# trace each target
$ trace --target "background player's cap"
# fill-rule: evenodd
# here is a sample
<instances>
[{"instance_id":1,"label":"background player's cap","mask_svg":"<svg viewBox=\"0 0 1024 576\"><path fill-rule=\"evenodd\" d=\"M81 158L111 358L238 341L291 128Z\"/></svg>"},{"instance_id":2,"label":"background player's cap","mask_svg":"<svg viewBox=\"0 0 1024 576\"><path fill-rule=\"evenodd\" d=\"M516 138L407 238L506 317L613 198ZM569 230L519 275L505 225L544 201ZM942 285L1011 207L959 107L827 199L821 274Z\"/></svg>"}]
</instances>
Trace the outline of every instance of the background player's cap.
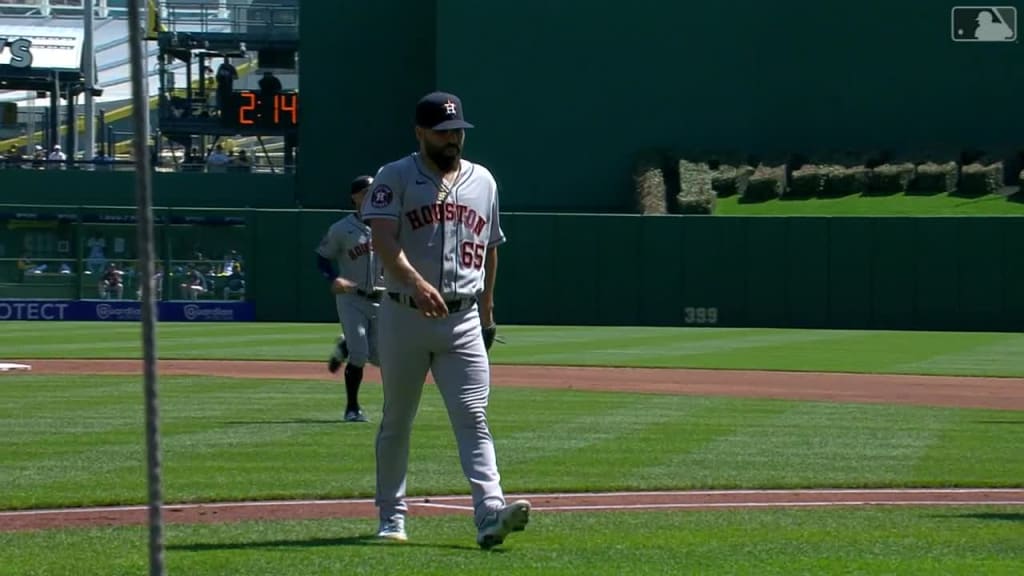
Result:
<instances>
[{"instance_id":1,"label":"background player's cap","mask_svg":"<svg viewBox=\"0 0 1024 576\"><path fill-rule=\"evenodd\" d=\"M373 181L373 177L366 175L361 175L356 178L351 182L350 189L350 194L354 194L369 187Z\"/></svg>"},{"instance_id":2,"label":"background player's cap","mask_svg":"<svg viewBox=\"0 0 1024 576\"><path fill-rule=\"evenodd\" d=\"M423 97L416 106L416 126L437 130L447 130L473 128L474 126L464 120L461 100L453 94L442 92L433 92Z\"/></svg>"}]
</instances>

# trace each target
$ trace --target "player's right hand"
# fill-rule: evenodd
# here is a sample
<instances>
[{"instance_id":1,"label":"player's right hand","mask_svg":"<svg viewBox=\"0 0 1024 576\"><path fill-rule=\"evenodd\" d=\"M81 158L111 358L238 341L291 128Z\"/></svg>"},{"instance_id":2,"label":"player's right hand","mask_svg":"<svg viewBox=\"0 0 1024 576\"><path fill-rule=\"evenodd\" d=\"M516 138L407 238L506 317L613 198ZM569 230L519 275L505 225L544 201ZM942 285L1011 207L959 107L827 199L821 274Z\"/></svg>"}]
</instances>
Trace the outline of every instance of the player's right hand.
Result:
<instances>
[{"instance_id":1,"label":"player's right hand","mask_svg":"<svg viewBox=\"0 0 1024 576\"><path fill-rule=\"evenodd\" d=\"M425 281L417 282L415 293L413 297L417 307L426 318L445 318L448 314L448 309L440 293L431 285Z\"/></svg>"}]
</instances>

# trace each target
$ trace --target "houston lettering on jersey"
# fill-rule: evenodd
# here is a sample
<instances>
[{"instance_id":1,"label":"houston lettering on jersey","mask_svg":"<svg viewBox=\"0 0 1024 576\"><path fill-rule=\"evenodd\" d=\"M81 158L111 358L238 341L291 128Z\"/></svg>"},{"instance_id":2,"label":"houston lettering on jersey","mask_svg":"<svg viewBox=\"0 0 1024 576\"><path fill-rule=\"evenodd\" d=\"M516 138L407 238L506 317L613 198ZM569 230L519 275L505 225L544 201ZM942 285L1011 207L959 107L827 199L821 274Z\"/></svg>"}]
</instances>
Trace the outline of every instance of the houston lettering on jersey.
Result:
<instances>
[{"instance_id":1,"label":"houston lettering on jersey","mask_svg":"<svg viewBox=\"0 0 1024 576\"><path fill-rule=\"evenodd\" d=\"M405 215L413 230L418 229L425 225L443 221L448 222L460 222L468 229L478 236L482 234L487 222L475 209L461 204L448 203L442 204L435 203L430 205L426 205L406 212Z\"/></svg>"},{"instance_id":2,"label":"houston lettering on jersey","mask_svg":"<svg viewBox=\"0 0 1024 576\"><path fill-rule=\"evenodd\" d=\"M348 255L350 259L354 261L361 257L369 254L372 250L371 243L365 242L357 245L352 248L348 251Z\"/></svg>"}]
</instances>

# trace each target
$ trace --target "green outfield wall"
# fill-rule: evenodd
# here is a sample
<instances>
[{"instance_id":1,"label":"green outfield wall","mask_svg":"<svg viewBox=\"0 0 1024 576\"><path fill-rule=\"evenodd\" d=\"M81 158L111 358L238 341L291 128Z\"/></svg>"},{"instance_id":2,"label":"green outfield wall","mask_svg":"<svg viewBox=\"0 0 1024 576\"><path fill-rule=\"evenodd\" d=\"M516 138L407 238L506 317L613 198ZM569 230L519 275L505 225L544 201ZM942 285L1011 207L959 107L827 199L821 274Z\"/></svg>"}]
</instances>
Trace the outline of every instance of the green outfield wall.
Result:
<instances>
[{"instance_id":1,"label":"green outfield wall","mask_svg":"<svg viewBox=\"0 0 1024 576\"><path fill-rule=\"evenodd\" d=\"M963 330L1024 330L1024 268L1019 263L1024 244L1024 220L1017 218L799 218L576 216L515 213L502 217L509 242L500 250L496 314L500 323L518 324L700 326ZM261 319L278 321L332 321L336 316L324 280L316 273L312 251L321 233L338 214L314 211L252 211L249 225L253 254L249 266L251 292Z\"/></svg>"}]
</instances>

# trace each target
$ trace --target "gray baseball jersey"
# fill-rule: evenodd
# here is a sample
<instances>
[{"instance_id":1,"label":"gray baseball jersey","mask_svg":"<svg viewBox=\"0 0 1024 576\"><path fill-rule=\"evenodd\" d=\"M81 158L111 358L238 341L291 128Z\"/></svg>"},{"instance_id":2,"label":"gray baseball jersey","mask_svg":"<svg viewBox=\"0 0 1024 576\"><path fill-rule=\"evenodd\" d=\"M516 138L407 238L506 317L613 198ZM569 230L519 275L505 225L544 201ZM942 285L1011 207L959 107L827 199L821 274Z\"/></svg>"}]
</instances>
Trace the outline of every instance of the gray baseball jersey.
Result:
<instances>
[{"instance_id":1,"label":"gray baseball jersey","mask_svg":"<svg viewBox=\"0 0 1024 576\"><path fill-rule=\"evenodd\" d=\"M424 166L418 154L412 154L382 167L375 177L371 191L364 200L362 214L366 220L378 218L399 221L399 243L411 265L448 300L476 296L483 291L484 283L483 265L488 247L499 245L506 241L499 220L499 206L496 182L490 172L482 166L462 159L459 177L450 189ZM399 284L385 272L385 285L389 291L411 295L410 288Z\"/></svg>"},{"instance_id":2,"label":"gray baseball jersey","mask_svg":"<svg viewBox=\"0 0 1024 576\"><path fill-rule=\"evenodd\" d=\"M370 227L355 215L351 214L335 222L323 237L317 249L317 253L324 258L335 260L338 268L338 275L357 284L358 288L366 292L371 292L382 287L382 267L372 248Z\"/></svg>"}]
</instances>

